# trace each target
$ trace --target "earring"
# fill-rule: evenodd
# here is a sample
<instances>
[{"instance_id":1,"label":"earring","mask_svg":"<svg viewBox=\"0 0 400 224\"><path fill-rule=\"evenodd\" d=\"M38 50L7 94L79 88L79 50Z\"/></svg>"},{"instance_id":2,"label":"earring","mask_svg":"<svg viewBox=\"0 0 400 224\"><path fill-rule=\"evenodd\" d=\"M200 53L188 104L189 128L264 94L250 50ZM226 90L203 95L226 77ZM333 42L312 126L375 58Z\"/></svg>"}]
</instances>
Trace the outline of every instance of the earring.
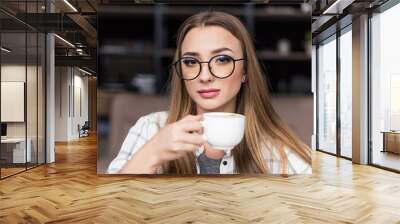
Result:
<instances>
[{"instance_id":1,"label":"earring","mask_svg":"<svg viewBox=\"0 0 400 224\"><path fill-rule=\"evenodd\" d=\"M247 75L243 75L242 77L242 81L243 83L247 82Z\"/></svg>"}]
</instances>

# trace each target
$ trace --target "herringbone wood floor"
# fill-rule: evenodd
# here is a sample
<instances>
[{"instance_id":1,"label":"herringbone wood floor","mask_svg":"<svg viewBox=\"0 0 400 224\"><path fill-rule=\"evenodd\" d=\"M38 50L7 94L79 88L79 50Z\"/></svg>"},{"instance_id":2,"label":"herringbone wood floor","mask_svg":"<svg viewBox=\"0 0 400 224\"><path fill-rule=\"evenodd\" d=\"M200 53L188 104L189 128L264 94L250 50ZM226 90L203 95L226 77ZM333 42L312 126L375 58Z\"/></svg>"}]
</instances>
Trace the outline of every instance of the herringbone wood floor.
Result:
<instances>
[{"instance_id":1,"label":"herringbone wood floor","mask_svg":"<svg viewBox=\"0 0 400 224\"><path fill-rule=\"evenodd\" d=\"M368 166L352 165L351 162L318 152L314 154L313 166L314 172L312 176L294 176L289 178L273 176L245 177L164 177L96 176L96 145L94 136L67 144L56 144L56 163L40 167L4 180L0 181L0 223L178 223L386 223L400 223L400 175Z\"/></svg>"}]
</instances>

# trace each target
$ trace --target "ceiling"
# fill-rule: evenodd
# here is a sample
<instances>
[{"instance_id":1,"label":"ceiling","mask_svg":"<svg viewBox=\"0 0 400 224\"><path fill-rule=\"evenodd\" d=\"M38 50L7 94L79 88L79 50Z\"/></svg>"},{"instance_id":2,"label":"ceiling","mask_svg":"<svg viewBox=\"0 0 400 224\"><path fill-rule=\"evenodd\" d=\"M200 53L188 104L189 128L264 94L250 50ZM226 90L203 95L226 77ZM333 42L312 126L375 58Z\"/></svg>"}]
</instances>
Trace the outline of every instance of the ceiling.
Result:
<instances>
[{"instance_id":1,"label":"ceiling","mask_svg":"<svg viewBox=\"0 0 400 224\"><path fill-rule=\"evenodd\" d=\"M2 46L12 50L8 53L2 52L2 61L17 63L23 63L28 58L28 62L37 56L36 51L43 49L43 45L36 43L36 33L53 32L59 35L55 39L56 64L69 65L73 66L82 65L92 70L96 70L96 63L97 15L98 0L36 0L32 1L10 0L0 0L0 22L2 34L1 39ZM68 44L62 40L66 40L74 45Z\"/></svg>"}]
</instances>

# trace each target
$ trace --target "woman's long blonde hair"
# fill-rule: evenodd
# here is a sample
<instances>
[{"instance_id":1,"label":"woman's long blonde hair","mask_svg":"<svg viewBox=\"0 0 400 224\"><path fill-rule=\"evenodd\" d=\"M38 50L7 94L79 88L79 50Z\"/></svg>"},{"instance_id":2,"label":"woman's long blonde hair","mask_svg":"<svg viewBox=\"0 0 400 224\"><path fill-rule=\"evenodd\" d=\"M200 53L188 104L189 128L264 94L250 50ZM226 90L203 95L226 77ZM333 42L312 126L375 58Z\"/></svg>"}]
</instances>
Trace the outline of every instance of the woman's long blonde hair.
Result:
<instances>
[{"instance_id":1,"label":"woman's long blonde hair","mask_svg":"<svg viewBox=\"0 0 400 224\"><path fill-rule=\"evenodd\" d=\"M235 161L236 168L235 172L242 174L266 174L271 173L271 168L265 158L275 159L272 150L275 148L280 160L280 173L284 174L287 173L287 165L288 161L285 150L286 147L292 150L302 159L307 163L311 165L311 150L302 142L294 134L278 115L272 107L264 74L257 59L252 40L247 30L238 18L227 13L214 11L206 11L194 15L187 19L180 27L177 36L177 49L174 57L174 61L179 60L181 53L181 45L187 33L193 28L201 26L219 26L225 29L235 36L240 42L246 60L245 73L248 77L247 82L243 84L236 98L236 112L246 116L246 123L244 139L232 151ZM188 114L196 115L196 108L195 103L190 97L185 87L183 80L179 78L174 69L171 69L170 98L170 106L167 124L175 122L181 119ZM195 159L194 153L187 153L186 155L176 160L166 162L162 167L163 173L170 174L197 174Z\"/></svg>"}]
</instances>

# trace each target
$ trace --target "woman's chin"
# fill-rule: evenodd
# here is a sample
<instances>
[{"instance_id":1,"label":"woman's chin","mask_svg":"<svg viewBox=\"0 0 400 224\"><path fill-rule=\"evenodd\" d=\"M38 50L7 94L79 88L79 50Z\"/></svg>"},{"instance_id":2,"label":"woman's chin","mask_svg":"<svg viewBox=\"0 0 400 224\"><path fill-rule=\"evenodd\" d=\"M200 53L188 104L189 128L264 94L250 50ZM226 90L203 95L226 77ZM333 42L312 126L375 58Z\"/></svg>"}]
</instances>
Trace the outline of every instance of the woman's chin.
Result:
<instances>
[{"instance_id":1,"label":"woman's chin","mask_svg":"<svg viewBox=\"0 0 400 224\"><path fill-rule=\"evenodd\" d=\"M218 111L220 110L222 105L221 103L213 102L204 102L206 103L202 103L196 104L203 110L209 112Z\"/></svg>"},{"instance_id":2,"label":"woman's chin","mask_svg":"<svg viewBox=\"0 0 400 224\"><path fill-rule=\"evenodd\" d=\"M204 112L218 112L221 111L217 108L202 108Z\"/></svg>"}]
</instances>

